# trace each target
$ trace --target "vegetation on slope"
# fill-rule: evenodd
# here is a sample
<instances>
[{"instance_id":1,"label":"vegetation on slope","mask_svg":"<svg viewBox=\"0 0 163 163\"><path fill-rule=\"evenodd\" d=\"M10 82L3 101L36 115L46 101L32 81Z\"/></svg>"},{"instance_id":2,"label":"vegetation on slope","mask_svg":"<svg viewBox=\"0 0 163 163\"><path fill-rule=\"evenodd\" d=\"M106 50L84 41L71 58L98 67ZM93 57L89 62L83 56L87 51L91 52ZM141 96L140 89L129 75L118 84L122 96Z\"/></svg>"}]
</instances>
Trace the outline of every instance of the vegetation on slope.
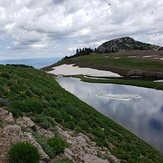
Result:
<instances>
[{"instance_id":1,"label":"vegetation on slope","mask_svg":"<svg viewBox=\"0 0 163 163\"><path fill-rule=\"evenodd\" d=\"M123 76L125 77L123 78L116 79L110 78L109 77L110 80L99 79L95 79L85 78L81 76L76 76L79 77L84 81L87 82L105 83L124 84L138 86L153 88L163 90L163 84L154 82L152 81L154 80L163 78L163 61L160 59L163 58L163 51L128 51L126 52L108 53L102 54L104 53L93 53L89 55L85 55L76 57L73 57L68 59L64 59L57 63L51 66L46 68L45 70L50 70L52 66L57 66L63 64L73 64L77 65L81 67L87 67L94 68L100 70L106 70L110 71L115 72Z\"/></svg>"},{"instance_id":2,"label":"vegetation on slope","mask_svg":"<svg viewBox=\"0 0 163 163\"><path fill-rule=\"evenodd\" d=\"M111 69L115 70L122 69L127 71L128 70L135 70L154 71L163 72L163 62L160 60L154 60L143 57L149 54L152 55L150 51L149 53L139 51L134 53L133 51L128 51L130 52L126 52L108 53L93 53L89 55L85 55L81 56L62 60L56 64L54 65L69 64L75 64L82 67L90 67L102 70L111 70ZM159 55L162 55L163 57L163 52L161 51ZM154 52L153 52L154 54L156 53Z\"/></svg>"},{"instance_id":3,"label":"vegetation on slope","mask_svg":"<svg viewBox=\"0 0 163 163\"><path fill-rule=\"evenodd\" d=\"M122 79L124 78L120 79L122 78L118 79L109 79L105 78L107 79L101 78L93 78L87 77L80 75L75 75L74 77L80 78L82 81L92 83L106 83L119 84L128 85L137 86L149 88L153 88L159 90L163 90L163 84L162 82L158 82L147 80L142 80L138 79L140 80L136 79L138 80L130 79Z\"/></svg>"},{"instance_id":4,"label":"vegetation on slope","mask_svg":"<svg viewBox=\"0 0 163 163\"><path fill-rule=\"evenodd\" d=\"M77 132L81 132L87 135L101 147L107 147L111 153L121 160L121 162L163 162L163 156L159 152L127 130L101 114L91 107L81 101L73 95L61 88L58 83L54 80L53 76L50 76L43 72L30 67L14 66L10 65L4 66L0 65L0 97L3 101L0 106L6 105L6 109L12 112L14 116L22 116L23 114L27 114L31 116L37 123L47 128L52 129L53 125L52 117L56 122L60 123L63 127L75 130Z\"/></svg>"},{"instance_id":5,"label":"vegetation on slope","mask_svg":"<svg viewBox=\"0 0 163 163\"><path fill-rule=\"evenodd\" d=\"M40 158L39 152L37 148L29 143L27 142L20 142L16 144L13 144L9 152L8 151L9 157L9 162L12 163L38 163Z\"/></svg>"}]
</instances>

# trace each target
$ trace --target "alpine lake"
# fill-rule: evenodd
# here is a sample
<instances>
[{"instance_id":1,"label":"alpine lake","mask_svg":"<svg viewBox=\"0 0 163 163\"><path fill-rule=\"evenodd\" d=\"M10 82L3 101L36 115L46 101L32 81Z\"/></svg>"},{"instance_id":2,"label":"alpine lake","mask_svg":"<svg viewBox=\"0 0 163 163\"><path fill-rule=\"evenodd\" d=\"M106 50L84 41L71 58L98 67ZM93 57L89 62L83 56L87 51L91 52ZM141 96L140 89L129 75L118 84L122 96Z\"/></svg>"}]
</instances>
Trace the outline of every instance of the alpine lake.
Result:
<instances>
[{"instance_id":1,"label":"alpine lake","mask_svg":"<svg viewBox=\"0 0 163 163\"><path fill-rule=\"evenodd\" d=\"M124 127L155 148L163 154L163 141L162 136L163 138L163 91L152 89L140 87L112 84L88 83L80 81L80 79L69 77L65 78L56 78L57 82L65 89L76 96L81 100L93 107L104 115L108 117L117 123Z\"/></svg>"}]
</instances>

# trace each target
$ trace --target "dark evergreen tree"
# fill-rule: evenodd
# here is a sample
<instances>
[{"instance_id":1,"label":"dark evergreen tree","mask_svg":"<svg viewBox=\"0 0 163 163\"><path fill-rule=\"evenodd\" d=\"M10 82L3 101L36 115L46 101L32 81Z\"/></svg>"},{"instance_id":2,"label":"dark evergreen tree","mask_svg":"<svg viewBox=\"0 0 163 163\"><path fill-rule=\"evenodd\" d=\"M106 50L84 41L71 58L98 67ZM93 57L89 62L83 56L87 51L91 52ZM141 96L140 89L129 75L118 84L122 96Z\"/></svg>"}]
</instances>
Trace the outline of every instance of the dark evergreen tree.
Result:
<instances>
[{"instance_id":1,"label":"dark evergreen tree","mask_svg":"<svg viewBox=\"0 0 163 163\"><path fill-rule=\"evenodd\" d=\"M77 48L76 50L76 54L78 55L79 54L79 50Z\"/></svg>"}]
</instances>

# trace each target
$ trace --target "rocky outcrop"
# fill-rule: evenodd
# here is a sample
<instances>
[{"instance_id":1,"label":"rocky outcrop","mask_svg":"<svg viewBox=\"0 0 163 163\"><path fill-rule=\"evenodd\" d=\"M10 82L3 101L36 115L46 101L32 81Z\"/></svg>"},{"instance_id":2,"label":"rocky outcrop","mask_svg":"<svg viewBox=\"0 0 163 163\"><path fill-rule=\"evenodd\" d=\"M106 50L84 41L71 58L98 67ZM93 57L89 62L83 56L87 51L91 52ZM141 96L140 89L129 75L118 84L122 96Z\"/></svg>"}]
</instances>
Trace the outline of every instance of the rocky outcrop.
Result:
<instances>
[{"instance_id":1,"label":"rocky outcrop","mask_svg":"<svg viewBox=\"0 0 163 163\"><path fill-rule=\"evenodd\" d=\"M64 153L57 156L53 158L49 158L49 156L48 156L32 134L32 130L35 125L35 127L38 133L39 133L46 139L50 138L55 136L54 132L42 128L33 122L30 118L25 116L17 119L14 119L14 118L11 113L10 113L3 108L0 108L0 119L3 123L3 125L0 129L0 162L3 162L8 163L7 156L7 154L12 144L14 144L18 142L22 142L26 141L37 147L41 156L41 158L40 162L43 163L53 163L54 160L60 158L67 158L71 159L75 163L109 163L109 160L114 160L114 162L118 162L120 161L113 156L110 153L107 148L102 148L97 146L95 142L91 141L87 136L81 133L77 134L77 135L71 130L63 130L62 125L61 127L58 123L55 128L55 129L57 133L57 136L59 136L66 141L69 145L69 147L65 148ZM21 131L23 126L25 128L25 132Z\"/></svg>"},{"instance_id":2,"label":"rocky outcrop","mask_svg":"<svg viewBox=\"0 0 163 163\"><path fill-rule=\"evenodd\" d=\"M38 150L41 156L41 161L47 163L45 162L49 162L50 158L49 157L44 151L41 146L36 140L32 134L33 133L27 132L26 132L23 134L27 136L27 140L33 145L36 147L37 147Z\"/></svg>"},{"instance_id":3,"label":"rocky outcrop","mask_svg":"<svg viewBox=\"0 0 163 163\"><path fill-rule=\"evenodd\" d=\"M108 160L105 159L104 161L103 159L96 157L98 156L89 155L91 154L86 154L83 159L84 163L108 163Z\"/></svg>"},{"instance_id":4,"label":"rocky outcrop","mask_svg":"<svg viewBox=\"0 0 163 163\"><path fill-rule=\"evenodd\" d=\"M11 113L6 110L2 108L0 108L0 119L3 123L4 125L7 124L14 124L15 122L15 120L12 114L13 113Z\"/></svg>"},{"instance_id":5,"label":"rocky outcrop","mask_svg":"<svg viewBox=\"0 0 163 163\"><path fill-rule=\"evenodd\" d=\"M24 127L31 127L35 126L35 123L28 117L23 117L16 120L17 124L19 122L19 125L13 123L15 122L15 120L11 113L10 113L2 108L0 108L0 120L3 121L3 128L0 128L0 162L7 162L7 154L12 144L14 144L18 142L24 142L26 141L32 144L37 147L41 156L41 161L44 162L49 162L50 158L49 157L43 150L41 146L37 142L33 136L32 133L28 132L22 132L21 127L22 126Z\"/></svg>"},{"instance_id":6,"label":"rocky outcrop","mask_svg":"<svg viewBox=\"0 0 163 163\"><path fill-rule=\"evenodd\" d=\"M21 127L15 124L13 125L10 124L3 128L0 128L0 145L1 143L0 150L0 162L7 162L7 153L11 146L11 145L21 141L26 141L26 137L24 136L22 130L21 132Z\"/></svg>"},{"instance_id":7,"label":"rocky outcrop","mask_svg":"<svg viewBox=\"0 0 163 163\"><path fill-rule=\"evenodd\" d=\"M145 43L138 41L137 41L130 37L124 37L120 38L112 40L105 42L97 48L97 51L100 52L111 52L131 50L163 50L163 47L150 44Z\"/></svg>"},{"instance_id":8,"label":"rocky outcrop","mask_svg":"<svg viewBox=\"0 0 163 163\"><path fill-rule=\"evenodd\" d=\"M20 124L24 127L30 127L31 128L35 126L35 123L28 117L23 117L19 118L15 121Z\"/></svg>"},{"instance_id":9,"label":"rocky outcrop","mask_svg":"<svg viewBox=\"0 0 163 163\"><path fill-rule=\"evenodd\" d=\"M91 141L87 136L81 133L75 136L71 136L73 135L73 132L71 131L63 131L61 127L57 126L58 134L65 140L70 144L70 147L65 149L64 152L65 156L73 160L74 162L79 163L109 163L109 160L105 159L108 158L111 160L114 160L114 162L119 162L119 160L114 157L108 150L107 148L101 148L97 146L95 142ZM99 157L100 154L100 159Z\"/></svg>"}]
</instances>

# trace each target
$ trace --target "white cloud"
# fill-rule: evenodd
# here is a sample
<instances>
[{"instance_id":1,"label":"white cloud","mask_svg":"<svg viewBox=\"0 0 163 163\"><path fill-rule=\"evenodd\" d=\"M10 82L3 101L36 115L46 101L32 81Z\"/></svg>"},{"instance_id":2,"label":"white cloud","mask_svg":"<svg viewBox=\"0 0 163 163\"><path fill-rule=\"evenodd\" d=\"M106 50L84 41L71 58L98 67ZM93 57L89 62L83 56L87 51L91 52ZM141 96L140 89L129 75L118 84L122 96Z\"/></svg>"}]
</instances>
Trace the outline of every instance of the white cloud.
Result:
<instances>
[{"instance_id":1,"label":"white cloud","mask_svg":"<svg viewBox=\"0 0 163 163\"><path fill-rule=\"evenodd\" d=\"M163 23L163 0L154 1L156 0L132 0L134 1L126 0L86 0L75 1L69 0L34 0L36 1L30 0L0 0L0 49L5 55L1 56L1 58L10 57L15 57L11 54L19 54L20 58L32 56L35 52L35 55L49 56L54 55L58 56L73 55L72 49L80 48L82 46L88 46L96 47L104 41L124 36L130 36L141 41L149 42L160 45L163 45L163 33L162 29ZM7 47L9 47L10 51L6 51Z\"/></svg>"}]
</instances>

